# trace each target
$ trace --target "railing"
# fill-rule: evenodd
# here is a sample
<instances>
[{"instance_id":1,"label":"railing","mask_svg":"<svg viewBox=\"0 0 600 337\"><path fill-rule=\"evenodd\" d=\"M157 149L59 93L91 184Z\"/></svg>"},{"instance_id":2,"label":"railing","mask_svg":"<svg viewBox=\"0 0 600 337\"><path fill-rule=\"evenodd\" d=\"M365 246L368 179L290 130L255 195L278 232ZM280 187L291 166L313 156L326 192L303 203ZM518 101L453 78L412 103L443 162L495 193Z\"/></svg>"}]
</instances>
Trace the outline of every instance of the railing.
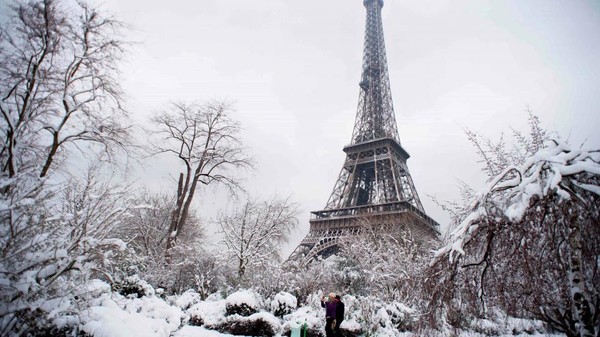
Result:
<instances>
[{"instance_id":1,"label":"railing","mask_svg":"<svg viewBox=\"0 0 600 337\"><path fill-rule=\"evenodd\" d=\"M395 202L371 205L365 205L352 207L333 209L315 211L311 212L311 220L317 220L333 218L340 218L374 214L375 213L402 212L411 211L419 216L423 220L432 227L438 230L439 224L415 206L405 201L400 202Z\"/></svg>"},{"instance_id":2,"label":"railing","mask_svg":"<svg viewBox=\"0 0 600 337\"><path fill-rule=\"evenodd\" d=\"M375 149L379 147L388 146L386 145L391 144L391 147L397 151L404 160L407 160L410 156L407 151L403 149L398 140L391 137L383 137L370 140L353 143L344 146L343 151L348 154L367 150L368 149Z\"/></svg>"}]
</instances>

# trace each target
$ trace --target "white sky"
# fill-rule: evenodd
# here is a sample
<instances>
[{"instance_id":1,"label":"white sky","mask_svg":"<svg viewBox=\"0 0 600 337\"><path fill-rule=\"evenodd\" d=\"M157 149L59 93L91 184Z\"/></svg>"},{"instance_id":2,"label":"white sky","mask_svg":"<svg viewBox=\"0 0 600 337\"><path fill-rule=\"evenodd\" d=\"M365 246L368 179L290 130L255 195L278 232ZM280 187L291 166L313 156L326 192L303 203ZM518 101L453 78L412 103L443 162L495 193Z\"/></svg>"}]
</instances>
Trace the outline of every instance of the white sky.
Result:
<instances>
[{"instance_id":1,"label":"white sky","mask_svg":"<svg viewBox=\"0 0 600 337\"><path fill-rule=\"evenodd\" d=\"M139 42L128 57L123 76L129 108L141 123L171 100L201 100L223 98L236 101L236 116L244 128L244 140L258 163L257 170L248 177L245 184L251 194L264 197L274 194L291 195L301 205L300 228L291 246L295 246L308 231L309 212L324 208L345 158L342 147L350 142L358 99L365 19L365 11L361 0L315 0L293 1L267 0L201 0L197 1L107 0L102 7L134 27L130 39ZM458 200L457 180L463 180L480 189L483 181L473 150L462 129L469 128L492 137L512 127L526 129L528 107L541 116L543 124L577 144L586 140L589 146L600 147L600 1L526 0L425 0L413 1L387 0L382 12L392 92L402 145L412 156L407 163L427 213L444 226L449 217L430 201L429 194L448 200ZM169 176L178 172L173 164L154 160L140 173L148 184L167 190L176 189ZM223 198L214 198L210 190L199 194L199 213L207 217L225 205Z\"/></svg>"}]
</instances>

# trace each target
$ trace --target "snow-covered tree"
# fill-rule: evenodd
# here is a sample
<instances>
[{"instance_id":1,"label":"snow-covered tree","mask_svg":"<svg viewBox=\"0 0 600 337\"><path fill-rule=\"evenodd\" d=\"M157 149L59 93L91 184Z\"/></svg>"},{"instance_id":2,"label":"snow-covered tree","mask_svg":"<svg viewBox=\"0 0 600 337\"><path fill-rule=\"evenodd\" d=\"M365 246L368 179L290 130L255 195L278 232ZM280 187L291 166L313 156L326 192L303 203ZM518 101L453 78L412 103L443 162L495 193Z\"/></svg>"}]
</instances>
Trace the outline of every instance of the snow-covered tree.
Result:
<instances>
[{"instance_id":1,"label":"snow-covered tree","mask_svg":"<svg viewBox=\"0 0 600 337\"><path fill-rule=\"evenodd\" d=\"M280 272L274 274L275 277L264 275L265 283L276 284L278 287L277 291L283 290L288 291L296 296L298 303L306 303L311 295L318 299L328 292L337 289L332 276L337 266L331 258L326 261L320 260L316 260L307 265L301 259L292 259L287 261L280 267Z\"/></svg>"},{"instance_id":2,"label":"snow-covered tree","mask_svg":"<svg viewBox=\"0 0 600 337\"><path fill-rule=\"evenodd\" d=\"M414 297L419 276L427 265L430 258L431 243L422 240L414 236L410 228L396 224L402 222L391 219L386 223L380 223L363 219L360 226L360 235L346 237L341 243L340 260L336 275L339 284L338 289L357 295L370 295L406 301Z\"/></svg>"},{"instance_id":3,"label":"snow-covered tree","mask_svg":"<svg viewBox=\"0 0 600 337\"><path fill-rule=\"evenodd\" d=\"M11 3L8 23L0 29L0 144L0 302L0 335L17 334L37 328L35 316L53 309L56 316L77 300L77 283L97 273L102 274L112 267L112 257L124 248L123 243L106 235L130 205L127 186L114 186L103 174L106 169L95 165L82 176L74 173L86 166L82 158L98 162L107 160L127 147L128 129L116 78L118 62L122 52L123 43L119 38L120 23L107 17L83 1L35 0ZM78 155L77 166L67 171L65 163L73 163L73 151Z\"/></svg>"},{"instance_id":4,"label":"snow-covered tree","mask_svg":"<svg viewBox=\"0 0 600 337\"><path fill-rule=\"evenodd\" d=\"M115 185L102 179L97 170L91 170L83 177L73 176L67 183L53 184L49 182L37 185L37 190L23 197L15 193L11 194L12 199L3 199L4 203L13 202L0 210L0 244L2 248L0 259L0 297L3 305L0 311L0 336L10 332L37 330L39 322L34 318L42 312L59 315L78 302L79 285L92 277L111 278L109 273L119 267L114 264L119 262L118 256L126 249L124 242L109 235L112 229L133 204L128 197L130 191L127 186ZM21 179L15 179L19 184Z\"/></svg>"},{"instance_id":5,"label":"snow-covered tree","mask_svg":"<svg viewBox=\"0 0 600 337\"><path fill-rule=\"evenodd\" d=\"M226 247L226 254L236 265L239 278L243 277L250 267L263 265L270 261L280 259L281 244L288 242L290 231L298 225L297 214L297 205L288 198L274 197L266 201L260 202L252 200L245 202L241 208L233 210L231 214L221 213L216 220L224 237L223 242Z\"/></svg>"},{"instance_id":6,"label":"snow-covered tree","mask_svg":"<svg viewBox=\"0 0 600 337\"><path fill-rule=\"evenodd\" d=\"M141 191L136 198L136 207L130 210L114 230L113 234L127 243L128 247L134 250L136 259L132 261L129 274L136 273L154 286L165 288L170 292L177 292L196 287L198 281L206 287L212 284L202 279L202 269L211 263L215 258L203 249L203 242L205 238L205 229L193 210L188 218L188 224L179 235L176 245L172 247L173 253L170 262L165 261L165 252L167 248L167 238L169 234L169 228L174 202L174 196L153 193L148 191Z\"/></svg>"},{"instance_id":7,"label":"snow-covered tree","mask_svg":"<svg viewBox=\"0 0 600 337\"><path fill-rule=\"evenodd\" d=\"M508 167L523 164L527 158L533 155L544 147L544 142L550 139L550 135L542 126L538 117L528 110L528 121L529 131L525 133L516 129L512 129L512 142L508 143L504 133L501 134L498 140L493 140L469 129L465 130L466 136L474 148L479 158L477 162L481 165L481 171L484 173L487 184L493 180ZM450 215L450 223L455 226L463 220L471 211L472 201L478 197L478 191L463 181L459 181L459 189L461 196L461 200L443 201L434 196L431 197L435 203Z\"/></svg>"},{"instance_id":8,"label":"snow-covered tree","mask_svg":"<svg viewBox=\"0 0 600 337\"><path fill-rule=\"evenodd\" d=\"M538 318L570 336L595 336L600 326L600 279L598 275L598 262L600 255L600 151L573 147L559 140L553 140L538 128L539 122L533 118L531 137L522 137L518 142L531 145L506 152L499 147L479 147L496 150L487 152L484 159L489 175L493 176L488 188L473 199L466 215L451 233L447 244L438 251L429 274L429 291L433 295L430 304L432 323L447 322L461 315L486 315L497 306L513 316Z\"/></svg>"},{"instance_id":9,"label":"snow-covered tree","mask_svg":"<svg viewBox=\"0 0 600 337\"><path fill-rule=\"evenodd\" d=\"M194 103L173 103L169 108L155 116L152 121L155 126L154 132L159 138L154 140L150 151L155 154L169 154L174 156L185 166L184 171L179 175L176 200L169 225L166 255L168 260L170 250L175 244L177 238L186 226L191 204L199 184L207 185L213 183L224 184L232 193L241 188L239 178L230 170L249 168L253 165L252 160L247 156L239 135L240 131L240 124L231 118L231 105L223 102L209 102L204 104Z\"/></svg>"}]
</instances>

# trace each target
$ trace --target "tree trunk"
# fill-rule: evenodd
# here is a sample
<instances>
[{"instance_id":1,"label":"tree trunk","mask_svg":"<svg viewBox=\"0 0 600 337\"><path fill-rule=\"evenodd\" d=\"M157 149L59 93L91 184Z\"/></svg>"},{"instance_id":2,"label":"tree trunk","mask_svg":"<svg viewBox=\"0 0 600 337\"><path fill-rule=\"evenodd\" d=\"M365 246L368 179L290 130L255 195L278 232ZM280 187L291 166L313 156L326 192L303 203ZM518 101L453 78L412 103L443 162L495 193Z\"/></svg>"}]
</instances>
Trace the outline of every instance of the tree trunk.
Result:
<instances>
[{"instance_id":1,"label":"tree trunk","mask_svg":"<svg viewBox=\"0 0 600 337\"><path fill-rule=\"evenodd\" d=\"M586 295L585 285L582 270L582 240L580 222L582 217L578 216L576 205L570 202L566 202L564 208L569 230L569 259L570 265L569 280L571 292L571 298L574 306L573 311L579 337L595 337L595 329L589 301Z\"/></svg>"},{"instance_id":2,"label":"tree trunk","mask_svg":"<svg viewBox=\"0 0 600 337\"><path fill-rule=\"evenodd\" d=\"M175 208L172 212L170 224L168 233L167 238L165 254L165 261L170 264L171 258L171 250L175 244L177 233L179 229L179 225L181 217L181 213L183 205L184 194L184 184L183 180L185 175L181 172L180 174L178 182L177 199Z\"/></svg>"},{"instance_id":3,"label":"tree trunk","mask_svg":"<svg viewBox=\"0 0 600 337\"><path fill-rule=\"evenodd\" d=\"M184 183L184 174L180 173L178 185L177 202L175 210L173 212L167 240L167 244L165 256L166 258L166 262L169 263L171 258L170 251L174 246L178 235L183 228L187 220L189 209L194 196L197 183L199 179L203 162L202 160L198 165L190 184L190 177L191 171L188 167L186 179Z\"/></svg>"}]
</instances>

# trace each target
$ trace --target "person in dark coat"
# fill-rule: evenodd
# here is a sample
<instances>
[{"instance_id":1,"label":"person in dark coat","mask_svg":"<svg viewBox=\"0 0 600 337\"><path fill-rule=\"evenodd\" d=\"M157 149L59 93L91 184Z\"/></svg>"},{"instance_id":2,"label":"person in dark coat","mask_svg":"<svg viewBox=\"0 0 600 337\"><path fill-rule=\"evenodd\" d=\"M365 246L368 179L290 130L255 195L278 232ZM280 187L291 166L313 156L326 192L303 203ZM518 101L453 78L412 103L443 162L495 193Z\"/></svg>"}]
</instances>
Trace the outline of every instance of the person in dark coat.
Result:
<instances>
[{"instance_id":1,"label":"person in dark coat","mask_svg":"<svg viewBox=\"0 0 600 337\"><path fill-rule=\"evenodd\" d=\"M337 303L334 292L329 294L329 298L326 302L326 298L324 295L321 299L321 306L325 308L326 314L326 325L325 327L326 337L334 337L335 322L337 310Z\"/></svg>"},{"instance_id":2,"label":"person in dark coat","mask_svg":"<svg viewBox=\"0 0 600 337\"><path fill-rule=\"evenodd\" d=\"M335 336L341 336L339 329L341 324L344 319L345 309L345 305L341 300L341 298L339 295L335 296L336 302L336 308L335 323L336 321L335 330Z\"/></svg>"}]
</instances>

